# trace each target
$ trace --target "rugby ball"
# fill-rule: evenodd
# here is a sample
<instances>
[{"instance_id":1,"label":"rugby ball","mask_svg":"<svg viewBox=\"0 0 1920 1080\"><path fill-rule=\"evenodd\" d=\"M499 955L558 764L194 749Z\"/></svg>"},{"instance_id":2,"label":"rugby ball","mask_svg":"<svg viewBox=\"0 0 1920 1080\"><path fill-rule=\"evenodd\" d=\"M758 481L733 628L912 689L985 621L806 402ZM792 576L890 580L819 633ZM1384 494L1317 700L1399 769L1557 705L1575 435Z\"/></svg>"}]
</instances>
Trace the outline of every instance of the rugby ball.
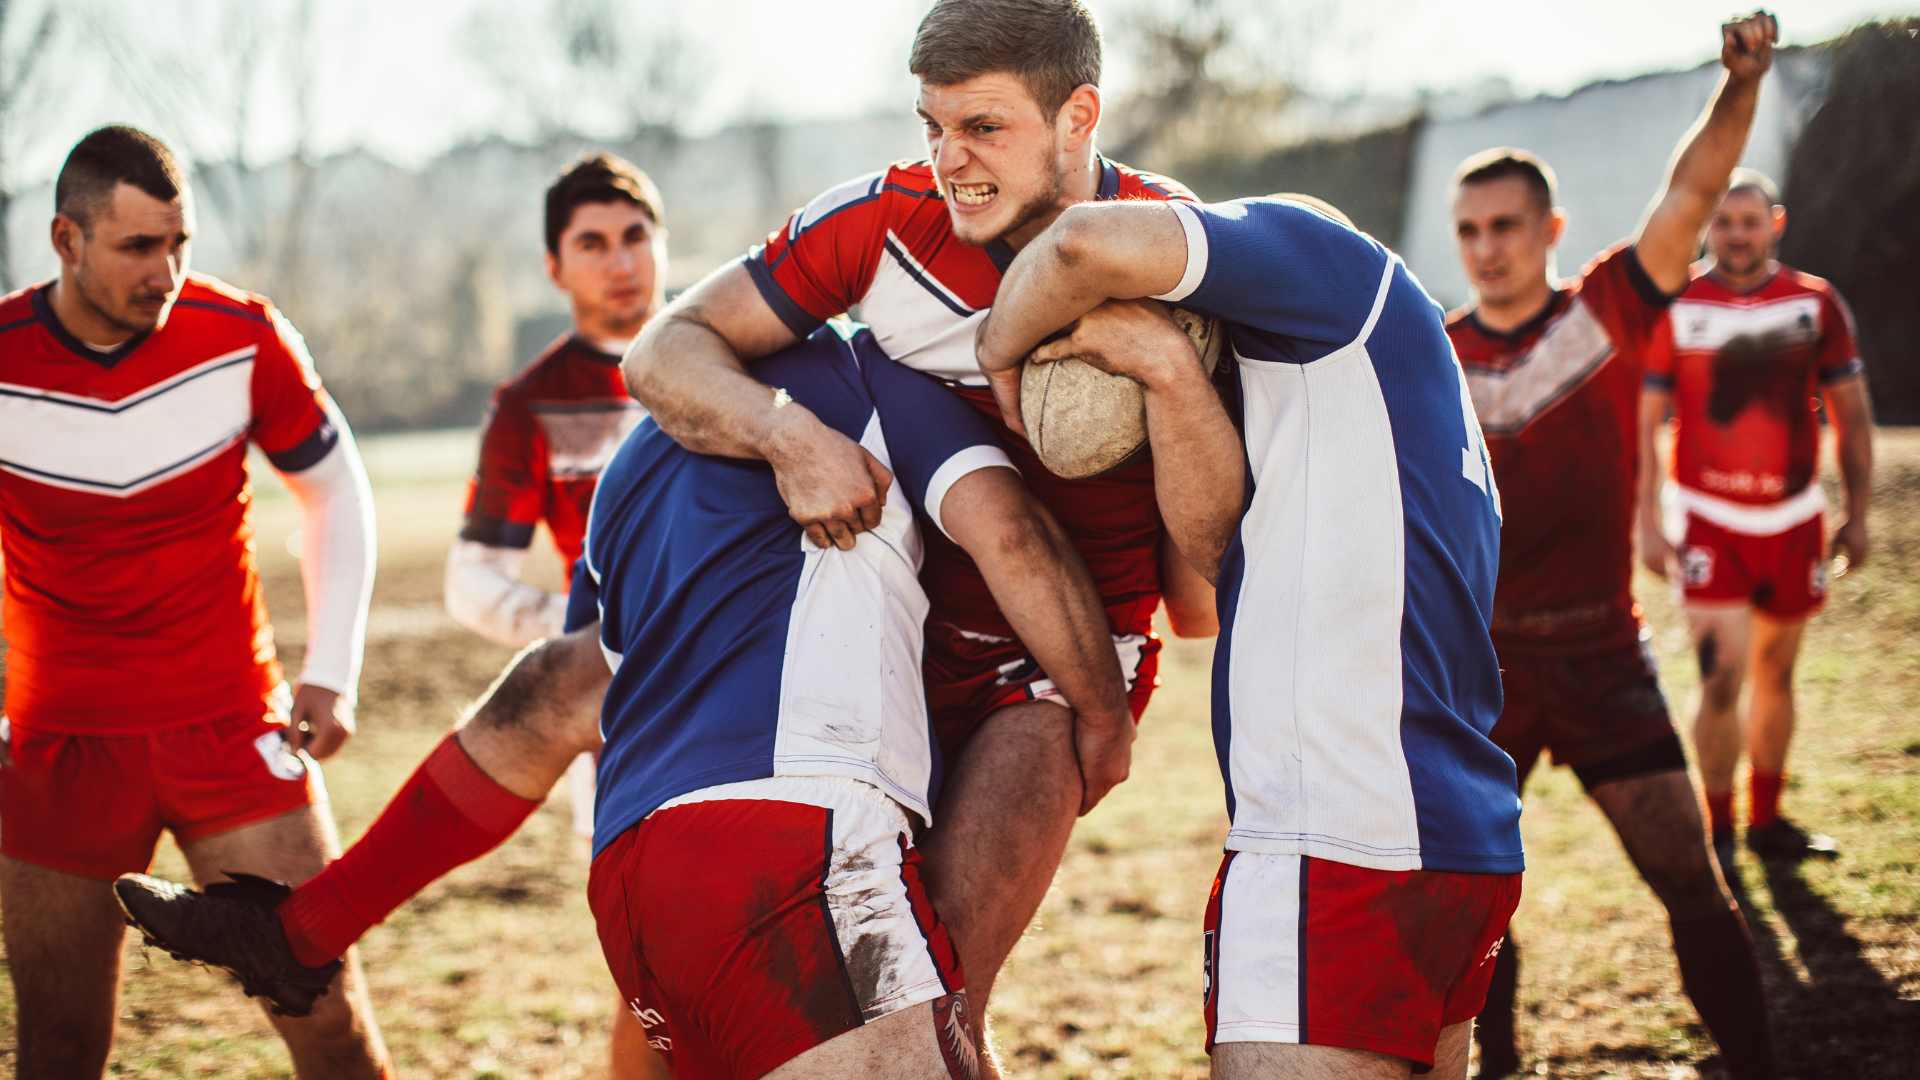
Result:
<instances>
[{"instance_id":1,"label":"rugby ball","mask_svg":"<svg viewBox=\"0 0 1920 1080\"><path fill-rule=\"evenodd\" d=\"M1050 363L1023 365L1021 388L1021 414L1030 442L1044 467L1068 480L1090 477L1112 469L1136 454L1148 441L1144 389L1132 379L1103 372L1081 360L1070 358ZM1191 339L1206 371L1211 375L1218 362L1224 336L1218 321L1174 306L1170 314Z\"/></svg>"}]
</instances>

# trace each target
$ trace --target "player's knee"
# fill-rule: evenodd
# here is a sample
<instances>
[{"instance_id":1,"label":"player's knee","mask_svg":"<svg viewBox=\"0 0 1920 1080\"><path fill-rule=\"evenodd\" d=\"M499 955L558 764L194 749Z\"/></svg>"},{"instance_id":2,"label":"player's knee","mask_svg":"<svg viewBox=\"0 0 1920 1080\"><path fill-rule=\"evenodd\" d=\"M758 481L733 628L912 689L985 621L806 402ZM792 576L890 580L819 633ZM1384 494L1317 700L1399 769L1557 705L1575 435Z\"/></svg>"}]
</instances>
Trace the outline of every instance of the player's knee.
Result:
<instances>
[{"instance_id":1,"label":"player's knee","mask_svg":"<svg viewBox=\"0 0 1920 1080\"><path fill-rule=\"evenodd\" d=\"M1745 675L1742 665L1722 661L1709 670L1703 662L1701 692L1708 707L1715 711L1727 711L1737 707Z\"/></svg>"},{"instance_id":2,"label":"player's knee","mask_svg":"<svg viewBox=\"0 0 1920 1080\"><path fill-rule=\"evenodd\" d=\"M1670 850L1652 858L1639 861L1642 875L1673 919L1680 920L1695 918L1724 909L1729 905L1730 899L1721 880L1715 872L1703 845L1696 841L1691 844L1677 844Z\"/></svg>"}]
</instances>

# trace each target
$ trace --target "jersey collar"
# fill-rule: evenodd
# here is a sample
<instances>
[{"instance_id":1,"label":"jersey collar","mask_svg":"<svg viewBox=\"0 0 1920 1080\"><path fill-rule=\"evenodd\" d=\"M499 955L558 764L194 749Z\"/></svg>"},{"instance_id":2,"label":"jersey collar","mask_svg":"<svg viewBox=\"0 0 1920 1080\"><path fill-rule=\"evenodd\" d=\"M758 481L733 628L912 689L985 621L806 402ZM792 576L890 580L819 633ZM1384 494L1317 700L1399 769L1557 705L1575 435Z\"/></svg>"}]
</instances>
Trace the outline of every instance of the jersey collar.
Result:
<instances>
[{"instance_id":1,"label":"jersey collar","mask_svg":"<svg viewBox=\"0 0 1920 1080\"><path fill-rule=\"evenodd\" d=\"M112 368L143 343L152 331L139 332L113 349L104 351L92 348L72 334L60 321L51 306L49 295L53 282L35 288L31 295L32 307L36 318L61 345L74 355L108 369Z\"/></svg>"},{"instance_id":2,"label":"jersey collar","mask_svg":"<svg viewBox=\"0 0 1920 1080\"><path fill-rule=\"evenodd\" d=\"M1538 331L1553 317L1560 312L1569 293L1565 288L1554 288L1548 301L1539 312L1508 331L1495 330L1482 322L1479 317L1479 309L1477 305L1467 314L1468 321L1479 333L1491 339L1512 344L1522 341Z\"/></svg>"}]
</instances>

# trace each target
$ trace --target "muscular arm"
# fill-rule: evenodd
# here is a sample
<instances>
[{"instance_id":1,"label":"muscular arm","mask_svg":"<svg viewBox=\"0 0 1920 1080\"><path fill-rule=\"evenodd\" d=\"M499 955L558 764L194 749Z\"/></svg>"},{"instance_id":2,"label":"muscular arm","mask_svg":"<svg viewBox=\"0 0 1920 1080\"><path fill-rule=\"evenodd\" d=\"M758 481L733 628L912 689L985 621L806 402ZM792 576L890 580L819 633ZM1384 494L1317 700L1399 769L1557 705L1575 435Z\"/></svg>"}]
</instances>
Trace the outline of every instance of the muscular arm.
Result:
<instances>
[{"instance_id":1,"label":"muscular arm","mask_svg":"<svg viewBox=\"0 0 1920 1080\"><path fill-rule=\"evenodd\" d=\"M955 481L942 500L939 516L948 534L975 560L998 606L1017 635L1075 712L1076 736L1086 788L1082 808L1084 814L1128 774L1133 730L1124 682L1103 605L1087 571L1062 528L1032 496L1015 472L1006 468L982 468Z\"/></svg>"},{"instance_id":2,"label":"muscular arm","mask_svg":"<svg viewBox=\"0 0 1920 1080\"><path fill-rule=\"evenodd\" d=\"M1660 431L1664 428L1672 396L1668 390L1648 387L1642 389L1639 423L1639 460L1637 490L1640 558L1650 571L1661 578L1666 578L1675 553L1671 542L1664 533L1660 500L1663 473L1658 447Z\"/></svg>"},{"instance_id":3,"label":"muscular arm","mask_svg":"<svg viewBox=\"0 0 1920 1080\"><path fill-rule=\"evenodd\" d=\"M1169 624L1174 634L1180 638L1198 639L1215 637L1219 632L1216 596L1212 585L1183 554L1169 535L1163 541L1161 548L1161 586Z\"/></svg>"},{"instance_id":4,"label":"muscular arm","mask_svg":"<svg viewBox=\"0 0 1920 1080\"><path fill-rule=\"evenodd\" d=\"M761 296L744 266L736 262L720 269L683 294L647 324L626 355L622 367L630 393L645 406L662 429L687 449L708 455L765 460L773 467L783 500L791 515L817 544L851 548L856 534L878 524L889 475L853 441L828 427L803 406L777 397L775 389L753 378L742 364L792 344L798 339Z\"/></svg>"},{"instance_id":5,"label":"muscular arm","mask_svg":"<svg viewBox=\"0 0 1920 1080\"><path fill-rule=\"evenodd\" d=\"M1727 70L1702 116L1681 140L1663 191L1657 196L1634 242L1640 262L1654 284L1668 294L1678 293L1689 281L1689 267L1698 251L1701 234L1721 198L1744 149L1754 116L1761 80L1770 65L1777 27L1771 15L1760 12L1722 27L1723 41L1722 64Z\"/></svg>"},{"instance_id":6,"label":"muscular arm","mask_svg":"<svg viewBox=\"0 0 1920 1080\"><path fill-rule=\"evenodd\" d=\"M1078 321L1071 335L1033 352L1036 362L1071 356L1143 383L1154 465L1156 496L1170 536L1195 569L1212 582L1244 507L1245 464L1243 447L1189 340L1156 303L1103 304L1112 298L1129 299L1168 293L1180 284L1187 262L1186 234L1170 204L1132 202L1073 206L1021 252L1009 268L977 340L978 354L1011 425L1017 423L1020 361L1049 334Z\"/></svg>"},{"instance_id":7,"label":"muscular arm","mask_svg":"<svg viewBox=\"0 0 1920 1080\"><path fill-rule=\"evenodd\" d=\"M1836 452L1845 491L1846 517L1833 539L1836 553L1845 553L1850 569L1865 564L1867 553L1867 523L1872 471L1872 415L1866 379L1862 376L1847 379L1827 386L1825 396L1829 418L1835 432Z\"/></svg>"}]
</instances>

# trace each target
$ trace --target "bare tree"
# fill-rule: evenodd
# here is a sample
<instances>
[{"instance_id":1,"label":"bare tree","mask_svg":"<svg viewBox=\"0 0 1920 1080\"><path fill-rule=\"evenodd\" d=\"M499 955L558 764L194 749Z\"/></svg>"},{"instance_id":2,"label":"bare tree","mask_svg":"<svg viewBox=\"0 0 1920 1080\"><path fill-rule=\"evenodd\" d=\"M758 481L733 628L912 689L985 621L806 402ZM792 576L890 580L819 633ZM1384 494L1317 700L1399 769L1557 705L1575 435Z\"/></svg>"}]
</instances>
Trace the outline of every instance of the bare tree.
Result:
<instances>
[{"instance_id":1,"label":"bare tree","mask_svg":"<svg viewBox=\"0 0 1920 1080\"><path fill-rule=\"evenodd\" d=\"M36 17L15 0L0 0L0 294L13 291L10 215L17 183L17 163L36 133L32 128L32 119L45 114L43 107L48 84L45 75L61 23L59 9L49 3ZM17 45L11 40L17 36L21 39Z\"/></svg>"},{"instance_id":2,"label":"bare tree","mask_svg":"<svg viewBox=\"0 0 1920 1080\"><path fill-rule=\"evenodd\" d=\"M533 4L497 1L476 12L463 29L463 52L483 71L537 142L577 133L624 139L645 133L672 134L697 99L700 50L676 21L676 5L636 3L632 0L545 0Z\"/></svg>"}]
</instances>

